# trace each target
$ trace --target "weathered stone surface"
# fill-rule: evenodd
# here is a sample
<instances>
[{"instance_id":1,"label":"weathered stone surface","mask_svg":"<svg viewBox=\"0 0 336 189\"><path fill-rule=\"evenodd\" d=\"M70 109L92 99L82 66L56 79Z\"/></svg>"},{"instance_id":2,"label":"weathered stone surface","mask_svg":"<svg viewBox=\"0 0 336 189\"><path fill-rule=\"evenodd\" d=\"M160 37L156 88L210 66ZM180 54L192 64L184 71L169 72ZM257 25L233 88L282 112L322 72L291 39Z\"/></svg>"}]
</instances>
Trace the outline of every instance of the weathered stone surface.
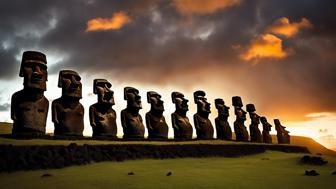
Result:
<instances>
[{"instance_id":1,"label":"weathered stone surface","mask_svg":"<svg viewBox=\"0 0 336 189\"><path fill-rule=\"evenodd\" d=\"M147 102L151 104L151 108L149 112L146 113L146 125L148 132L148 138L151 139L167 139L168 137L168 126L166 122L164 115L163 117L164 107L164 103L161 99L161 95L153 91L149 91L148 93L147 91Z\"/></svg>"},{"instance_id":2,"label":"weathered stone surface","mask_svg":"<svg viewBox=\"0 0 336 189\"><path fill-rule=\"evenodd\" d=\"M197 138L198 139L213 139L214 130L211 122L208 117L211 112L211 109L210 104L205 97L205 95L206 95L204 91L195 91L194 94L194 101L196 105L197 103L197 113L193 115Z\"/></svg>"},{"instance_id":3,"label":"weathered stone surface","mask_svg":"<svg viewBox=\"0 0 336 189\"><path fill-rule=\"evenodd\" d=\"M19 76L24 78L23 86L24 85L23 90L17 92L12 95L11 104L11 118L13 121L13 127L12 132L13 136L30 135L33 139L36 134L37 135L45 134L46 122L48 111L49 106L49 102L44 95L44 91L46 91L47 71L47 63L46 56L42 53L34 51L27 51L23 53Z\"/></svg>"},{"instance_id":4,"label":"weathered stone surface","mask_svg":"<svg viewBox=\"0 0 336 189\"><path fill-rule=\"evenodd\" d=\"M188 100L184 98L184 94L177 92L173 92L172 95L172 100L175 105L176 109L174 113L171 114L172 126L174 130L174 138L177 139L188 139L188 140L192 139L193 130L188 118L186 115L187 111L189 110L188 105Z\"/></svg>"},{"instance_id":5,"label":"weathered stone surface","mask_svg":"<svg viewBox=\"0 0 336 189\"><path fill-rule=\"evenodd\" d=\"M253 142L261 143L263 138L262 139L261 131L259 129L260 120L260 116L256 113L255 112L256 110L254 104L248 104L247 103L246 108L249 113L251 121L251 123L249 127L250 133L250 141Z\"/></svg>"},{"instance_id":6,"label":"weathered stone surface","mask_svg":"<svg viewBox=\"0 0 336 189\"><path fill-rule=\"evenodd\" d=\"M114 93L111 89L111 83L104 79L95 79L93 87L95 95L96 93L98 97L98 102L90 106L89 111L90 123L92 127L93 132L92 137L109 137L116 138L117 131L117 127L116 118L117 118L115 110L111 108L115 104L114 99Z\"/></svg>"},{"instance_id":7,"label":"weathered stone surface","mask_svg":"<svg viewBox=\"0 0 336 189\"><path fill-rule=\"evenodd\" d=\"M271 129L272 125L268 123L267 118L263 116L259 118L261 119L260 120L263 126L263 130L262 132L263 138L263 142L266 143L272 143L272 137L269 132L271 131Z\"/></svg>"},{"instance_id":8,"label":"weathered stone surface","mask_svg":"<svg viewBox=\"0 0 336 189\"><path fill-rule=\"evenodd\" d=\"M138 138L144 138L145 129L141 115L139 114L139 110L142 109L141 98L141 97L138 90L132 87L125 87L124 90L124 99L127 100L127 105L126 109L122 110L121 113L121 122L123 129L124 133L123 138L127 139Z\"/></svg>"},{"instance_id":9,"label":"weathered stone surface","mask_svg":"<svg viewBox=\"0 0 336 189\"><path fill-rule=\"evenodd\" d=\"M234 106L235 110L236 119L234 123L234 129L236 136L236 140L238 141L242 141L247 142L249 137L248 138L248 133L245 125L244 124L245 120L246 122L246 111L245 111L242 109L243 105L241 98L239 96L236 96L232 97L232 105Z\"/></svg>"},{"instance_id":10,"label":"weathered stone surface","mask_svg":"<svg viewBox=\"0 0 336 189\"><path fill-rule=\"evenodd\" d=\"M223 99L215 99L215 104L217 111L218 109L218 115L216 119L215 117L215 122L217 135L217 139L228 140L232 140L232 131L230 125L228 121L229 113L229 107L225 105L225 103Z\"/></svg>"},{"instance_id":11,"label":"weathered stone surface","mask_svg":"<svg viewBox=\"0 0 336 189\"><path fill-rule=\"evenodd\" d=\"M290 144L290 139L289 130L288 132L285 128L287 127L282 126L279 119L274 119L275 128L277 132L277 137L279 145L280 144Z\"/></svg>"},{"instance_id":12,"label":"weathered stone surface","mask_svg":"<svg viewBox=\"0 0 336 189\"><path fill-rule=\"evenodd\" d=\"M84 114L84 107L79 101L82 97L82 87L81 78L77 72L70 70L62 70L59 74L59 80L58 87L62 88L62 95L60 98L56 99L52 102L52 120L54 123L55 128L54 132L55 136L59 135L70 136L83 136L84 124L83 118Z\"/></svg>"}]
</instances>

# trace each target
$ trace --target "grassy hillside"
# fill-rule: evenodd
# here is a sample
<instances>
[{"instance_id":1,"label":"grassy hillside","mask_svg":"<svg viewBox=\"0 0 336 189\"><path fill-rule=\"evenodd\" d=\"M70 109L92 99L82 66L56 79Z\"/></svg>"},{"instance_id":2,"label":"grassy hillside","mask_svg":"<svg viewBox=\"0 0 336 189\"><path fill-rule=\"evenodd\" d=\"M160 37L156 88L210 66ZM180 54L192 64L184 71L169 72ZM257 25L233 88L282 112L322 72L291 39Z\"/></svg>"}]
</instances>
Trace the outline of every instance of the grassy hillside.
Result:
<instances>
[{"instance_id":1,"label":"grassy hillside","mask_svg":"<svg viewBox=\"0 0 336 189\"><path fill-rule=\"evenodd\" d=\"M277 152L267 152L262 154L238 158L192 158L160 160L140 160L121 162L112 162L98 163L85 166L77 166L61 169L32 171L0 174L0 184L6 188L53 188L57 189L76 188L87 189L109 188L156 189L160 188L164 189L191 188L195 189L208 188L271 188L275 189L280 188L336 188L335 175L331 175L331 172L336 171L336 157L323 156L330 162L326 165L322 166L313 166L297 164L303 154L292 154ZM305 170L314 169L322 175L315 177L308 177L303 175ZM53 175L44 179L40 176L46 173ZM173 173L170 177L165 175L169 172ZM132 171L135 175L127 175Z\"/></svg>"}]
</instances>

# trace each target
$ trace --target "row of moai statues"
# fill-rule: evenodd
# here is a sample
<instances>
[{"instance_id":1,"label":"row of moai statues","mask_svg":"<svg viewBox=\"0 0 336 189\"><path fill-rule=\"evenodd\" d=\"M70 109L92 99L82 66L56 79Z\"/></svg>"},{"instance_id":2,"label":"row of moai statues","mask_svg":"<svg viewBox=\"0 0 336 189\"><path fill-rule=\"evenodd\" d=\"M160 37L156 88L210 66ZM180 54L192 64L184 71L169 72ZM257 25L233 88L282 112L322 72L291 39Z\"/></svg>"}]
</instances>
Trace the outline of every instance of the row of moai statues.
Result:
<instances>
[{"instance_id":1,"label":"row of moai statues","mask_svg":"<svg viewBox=\"0 0 336 189\"><path fill-rule=\"evenodd\" d=\"M24 89L13 94L11 105L11 117L14 121L12 134L17 135L34 133L45 134L47 114L48 114L49 102L44 95L44 91L46 91L47 71L47 62L46 57L43 53L32 51L25 51L23 55L20 70L20 76L24 78ZM62 96L52 102L52 120L55 127L54 136L82 136L84 128L84 108L80 101L82 97L82 88L81 77L77 72L70 70L63 70L59 72L58 88L62 88ZM98 98L98 102L90 106L89 111L90 122L93 132L93 137L103 137L116 138L117 131L116 114L112 107L115 104L114 99L114 92L111 90L112 84L105 79L95 79L93 83L93 89ZM121 111L121 122L124 134L123 138L129 139L138 138L144 138L145 128L142 118L139 112L142 109L141 98L138 90L132 87L124 87L124 98L127 102L127 107ZM161 99L161 95L153 91L147 92L147 102L151 104L151 110L146 113L145 120L148 133L148 138L155 139L168 139L168 125L163 115L164 109L164 103ZM193 133L193 129L186 114L189 110L188 101L181 92L173 92L171 96L176 108L175 112L171 114L172 125L175 139L192 139ZM194 101L197 106L197 113L193 115L196 134L198 139L212 139L214 135L214 129L209 119L210 109L210 103L206 100L206 95L204 91L196 91L194 94ZM250 115L251 120L250 131L250 137L252 142L259 142L272 143L270 132L272 126L268 123L266 117L261 117L255 113L256 110L253 104L248 104L246 108ZM229 107L225 103L223 99L215 99L215 104L218 111L218 116L215 120L217 135L217 139L232 140L232 133L230 125L228 121L229 113ZM232 98L232 104L235 109L236 119L234 123L234 130L237 141L248 141L249 138L247 130L244 124L246 120L246 112L242 109L243 105L241 98L237 96ZM289 143L289 133L281 124L279 120L275 120L276 129L279 143ZM263 125L262 134L258 127L260 120Z\"/></svg>"}]
</instances>

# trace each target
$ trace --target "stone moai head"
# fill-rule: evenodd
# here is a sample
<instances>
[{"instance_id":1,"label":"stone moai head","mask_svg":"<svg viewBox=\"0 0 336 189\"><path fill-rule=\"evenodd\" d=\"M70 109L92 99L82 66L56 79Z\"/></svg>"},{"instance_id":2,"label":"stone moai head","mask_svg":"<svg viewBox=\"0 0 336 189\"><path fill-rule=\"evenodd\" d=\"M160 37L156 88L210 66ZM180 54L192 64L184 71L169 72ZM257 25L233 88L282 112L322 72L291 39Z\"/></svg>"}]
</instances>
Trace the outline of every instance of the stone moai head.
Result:
<instances>
[{"instance_id":1,"label":"stone moai head","mask_svg":"<svg viewBox=\"0 0 336 189\"><path fill-rule=\"evenodd\" d=\"M23 84L25 89L36 89L44 91L46 91L47 72L47 62L45 54L41 53L42 52L30 51L26 51L23 53L19 76L24 78L24 82Z\"/></svg>"},{"instance_id":2,"label":"stone moai head","mask_svg":"<svg viewBox=\"0 0 336 189\"><path fill-rule=\"evenodd\" d=\"M114 97L114 92L111 90L112 84L105 79L95 79L93 83L93 93L98 95L98 103L101 104L111 105L111 106L115 104Z\"/></svg>"},{"instance_id":3,"label":"stone moai head","mask_svg":"<svg viewBox=\"0 0 336 189\"><path fill-rule=\"evenodd\" d=\"M184 98L184 95L182 93L178 92L173 92L172 95L172 101L175 105L176 106L176 110L179 110L187 112L189 109L188 104L188 100Z\"/></svg>"},{"instance_id":4,"label":"stone moai head","mask_svg":"<svg viewBox=\"0 0 336 189\"><path fill-rule=\"evenodd\" d=\"M256 110L254 104L247 104L246 107L247 112L252 113L250 112L255 112Z\"/></svg>"},{"instance_id":5,"label":"stone moai head","mask_svg":"<svg viewBox=\"0 0 336 189\"><path fill-rule=\"evenodd\" d=\"M211 113L211 105L207 100L205 97L206 93L203 91L198 90L200 91L195 91L194 94L194 101L196 105L197 103L197 110L198 112Z\"/></svg>"},{"instance_id":6,"label":"stone moai head","mask_svg":"<svg viewBox=\"0 0 336 189\"><path fill-rule=\"evenodd\" d=\"M138 90L132 87L125 87L124 90L124 99L127 100L127 107L134 109L142 109L141 97Z\"/></svg>"},{"instance_id":7,"label":"stone moai head","mask_svg":"<svg viewBox=\"0 0 336 189\"><path fill-rule=\"evenodd\" d=\"M253 124L259 124L260 122L260 116L254 112L256 111L254 104L247 104L246 107L247 113L248 111L250 113L250 117Z\"/></svg>"},{"instance_id":8,"label":"stone moai head","mask_svg":"<svg viewBox=\"0 0 336 189\"><path fill-rule=\"evenodd\" d=\"M242 102L241 97L237 96L233 96L235 97L232 97L232 104L235 108L235 114L238 116L236 117L242 120L246 120L246 111L245 111L242 109L241 108L243 107L243 103Z\"/></svg>"},{"instance_id":9,"label":"stone moai head","mask_svg":"<svg viewBox=\"0 0 336 189\"><path fill-rule=\"evenodd\" d=\"M237 96L233 96L235 97L232 97L232 105L236 107L241 107L239 108L243 107L243 103L242 102L241 97Z\"/></svg>"},{"instance_id":10,"label":"stone moai head","mask_svg":"<svg viewBox=\"0 0 336 189\"><path fill-rule=\"evenodd\" d=\"M163 112L164 110L164 103L161 99L161 95L160 95L157 93L153 91L149 91L148 93L147 91L147 102L151 104L151 110L159 112Z\"/></svg>"},{"instance_id":11,"label":"stone moai head","mask_svg":"<svg viewBox=\"0 0 336 189\"><path fill-rule=\"evenodd\" d=\"M274 124L277 125L281 125L280 120L278 119L274 119Z\"/></svg>"},{"instance_id":12,"label":"stone moai head","mask_svg":"<svg viewBox=\"0 0 336 189\"><path fill-rule=\"evenodd\" d=\"M225 103L223 99L217 98L219 99L215 99L215 104L217 111L218 109L218 114L224 116L228 117L229 115L229 109L230 109L229 107L225 105Z\"/></svg>"},{"instance_id":13,"label":"stone moai head","mask_svg":"<svg viewBox=\"0 0 336 189\"><path fill-rule=\"evenodd\" d=\"M61 70L59 73L59 78L58 87L61 88L62 88L62 96L76 98L81 99L82 97L82 87L81 78L77 72L70 70Z\"/></svg>"}]
</instances>

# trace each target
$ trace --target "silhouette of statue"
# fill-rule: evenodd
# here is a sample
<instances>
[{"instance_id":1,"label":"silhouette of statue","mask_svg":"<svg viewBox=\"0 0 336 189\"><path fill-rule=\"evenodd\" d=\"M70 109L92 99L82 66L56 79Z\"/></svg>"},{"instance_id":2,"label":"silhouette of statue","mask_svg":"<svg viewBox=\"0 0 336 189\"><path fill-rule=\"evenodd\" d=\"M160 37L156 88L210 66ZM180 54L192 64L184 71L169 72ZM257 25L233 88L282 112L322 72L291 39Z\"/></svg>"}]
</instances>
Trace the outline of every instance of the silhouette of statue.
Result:
<instances>
[{"instance_id":1,"label":"silhouette of statue","mask_svg":"<svg viewBox=\"0 0 336 189\"><path fill-rule=\"evenodd\" d=\"M287 127L282 126L279 119L274 119L275 128L277 132L277 137L279 145L280 144L290 144L290 139L289 130L288 132L285 128Z\"/></svg>"},{"instance_id":2,"label":"silhouette of statue","mask_svg":"<svg viewBox=\"0 0 336 189\"><path fill-rule=\"evenodd\" d=\"M124 90L124 99L127 100L127 105L126 109L122 110L121 113L121 121L124 133L124 134L123 138L127 139L136 138L144 138L145 127L144 127L141 115L139 114L139 110L142 109L141 98L141 96L139 96L139 91L136 89L132 87L125 87Z\"/></svg>"},{"instance_id":3,"label":"silhouette of statue","mask_svg":"<svg viewBox=\"0 0 336 189\"><path fill-rule=\"evenodd\" d=\"M235 110L236 119L234 123L234 129L236 136L236 140L238 141L242 141L247 142L248 140L248 133L245 125L244 124L245 120L246 122L246 112L242 109L243 105L241 98L239 96L236 96L232 97L232 105L234 106Z\"/></svg>"},{"instance_id":4,"label":"silhouette of statue","mask_svg":"<svg viewBox=\"0 0 336 189\"><path fill-rule=\"evenodd\" d=\"M61 70L59 73L59 78L58 87L62 89L62 95L60 98L56 99L52 102L52 121L54 122L55 130L54 132L55 136L83 136L84 124L83 120L84 112L84 107L79 101L82 97L82 87L81 78L77 72L70 70Z\"/></svg>"},{"instance_id":5,"label":"silhouette of statue","mask_svg":"<svg viewBox=\"0 0 336 189\"><path fill-rule=\"evenodd\" d=\"M192 139L193 130L188 118L186 115L187 111L189 110L188 105L188 100L184 98L184 94L177 92L173 92L172 95L172 100L176 107L176 108L175 112L171 114L172 125L174 130L174 138L177 139Z\"/></svg>"},{"instance_id":6,"label":"silhouette of statue","mask_svg":"<svg viewBox=\"0 0 336 189\"><path fill-rule=\"evenodd\" d=\"M117 131L116 116L116 112L111 108L115 104L114 99L114 92L109 88L113 85L105 79L95 79L93 85L94 94L97 94L98 98L98 102L90 106L89 111L90 123L92 127L93 133L92 137L109 137L116 138Z\"/></svg>"},{"instance_id":7,"label":"silhouette of statue","mask_svg":"<svg viewBox=\"0 0 336 189\"><path fill-rule=\"evenodd\" d=\"M217 134L217 138L219 139L228 140L232 140L232 131L229 124L228 120L229 114L229 107L225 105L225 103L223 99L215 99L215 102L216 108L218 111L218 116L219 117L215 118L215 122Z\"/></svg>"},{"instance_id":8,"label":"silhouette of statue","mask_svg":"<svg viewBox=\"0 0 336 189\"><path fill-rule=\"evenodd\" d=\"M272 141L272 138L269 132L271 131L271 129L272 125L268 123L267 118L263 116L261 117L260 118L260 122L262 123L263 127L262 136L263 134L263 142L266 143L270 143L271 145Z\"/></svg>"},{"instance_id":9,"label":"silhouette of statue","mask_svg":"<svg viewBox=\"0 0 336 189\"><path fill-rule=\"evenodd\" d=\"M32 51L27 51L23 53L19 76L24 78L23 86L24 85L23 90L17 91L12 95L11 104L11 118L14 122L12 132L13 135L36 135L45 134L46 122L48 112L49 102L44 95L44 91L46 91L47 71L47 62L46 57L43 53Z\"/></svg>"},{"instance_id":10,"label":"silhouette of statue","mask_svg":"<svg viewBox=\"0 0 336 189\"><path fill-rule=\"evenodd\" d=\"M250 116L251 122L251 123L249 127L250 131L250 141L253 142L262 143L262 137L261 132L258 127L260 122L260 116L254 112L256 111L254 104L247 104L246 107L247 113L248 111Z\"/></svg>"},{"instance_id":11,"label":"silhouette of statue","mask_svg":"<svg viewBox=\"0 0 336 189\"><path fill-rule=\"evenodd\" d=\"M146 124L148 132L148 138L155 138L168 139L168 126L165 119L163 115L164 109L164 103L161 99L161 95L153 91L149 91L148 93L147 91L147 102L151 104L151 108L149 112L146 113Z\"/></svg>"},{"instance_id":12,"label":"silhouette of statue","mask_svg":"<svg viewBox=\"0 0 336 189\"><path fill-rule=\"evenodd\" d=\"M210 113L211 113L211 109L210 104L205 97L205 92L200 90L194 92L194 101L196 105L197 103L197 113L193 115L195 127L196 129L197 139L213 139L214 130L211 122L208 118Z\"/></svg>"}]
</instances>

